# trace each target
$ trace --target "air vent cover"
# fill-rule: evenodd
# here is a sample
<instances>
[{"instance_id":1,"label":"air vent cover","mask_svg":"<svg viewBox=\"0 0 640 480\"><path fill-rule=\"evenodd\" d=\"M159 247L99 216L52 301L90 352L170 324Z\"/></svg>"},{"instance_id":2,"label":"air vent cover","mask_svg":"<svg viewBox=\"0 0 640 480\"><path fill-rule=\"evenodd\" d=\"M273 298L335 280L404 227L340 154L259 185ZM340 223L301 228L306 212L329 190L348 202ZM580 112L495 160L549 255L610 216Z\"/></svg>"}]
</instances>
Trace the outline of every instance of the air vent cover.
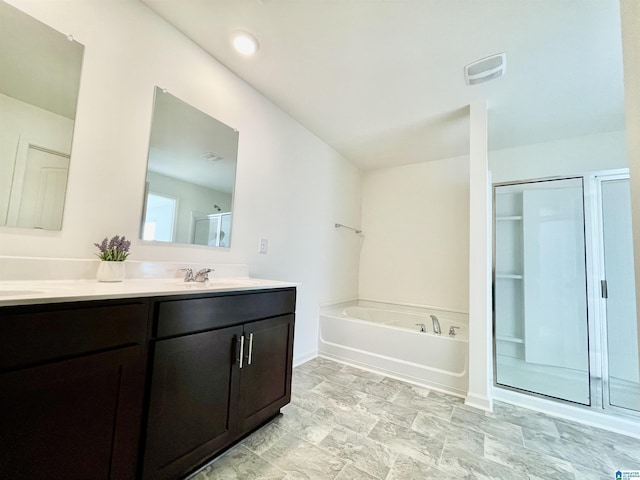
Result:
<instances>
[{"instance_id":1,"label":"air vent cover","mask_svg":"<svg viewBox=\"0 0 640 480\"><path fill-rule=\"evenodd\" d=\"M472 85L488 81L495 78L501 77L505 73L506 65L506 53L499 53L476 61L465 66L464 71L467 84Z\"/></svg>"},{"instance_id":2,"label":"air vent cover","mask_svg":"<svg viewBox=\"0 0 640 480\"><path fill-rule=\"evenodd\" d=\"M217 161L222 160L225 158L223 156L215 152L207 151L208 152L203 152L200 156L201 158L213 161Z\"/></svg>"}]
</instances>

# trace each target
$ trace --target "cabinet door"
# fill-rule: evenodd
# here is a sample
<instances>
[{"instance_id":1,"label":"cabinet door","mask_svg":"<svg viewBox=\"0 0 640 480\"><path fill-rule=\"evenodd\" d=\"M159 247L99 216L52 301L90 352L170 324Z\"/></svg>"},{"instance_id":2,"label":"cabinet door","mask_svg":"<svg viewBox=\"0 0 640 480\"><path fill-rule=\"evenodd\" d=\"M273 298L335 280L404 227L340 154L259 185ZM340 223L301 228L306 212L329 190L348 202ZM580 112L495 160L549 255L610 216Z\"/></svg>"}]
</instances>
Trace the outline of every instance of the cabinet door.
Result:
<instances>
[{"instance_id":1,"label":"cabinet door","mask_svg":"<svg viewBox=\"0 0 640 480\"><path fill-rule=\"evenodd\" d=\"M235 417L235 399L237 395L237 376L232 373L238 368L235 364L235 344L242 334L242 327L238 326L157 341L154 348L143 476L147 478L174 478L186 473L231 440L234 428L231 419Z\"/></svg>"},{"instance_id":2,"label":"cabinet door","mask_svg":"<svg viewBox=\"0 0 640 480\"><path fill-rule=\"evenodd\" d=\"M290 402L293 347L294 315L286 315L265 320L244 324L244 359L243 366L240 372L239 427L241 431L245 432L265 421L278 413L279 409Z\"/></svg>"},{"instance_id":3,"label":"cabinet door","mask_svg":"<svg viewBox=\"0 0 640 480\"><path fill-rule=\"evenodd\" d=\"M0 375L0 478L23 479L134 479L136 472L142 404L144 363L142 347L131 347L26 369Z\"/></svg>"}]
</instances>

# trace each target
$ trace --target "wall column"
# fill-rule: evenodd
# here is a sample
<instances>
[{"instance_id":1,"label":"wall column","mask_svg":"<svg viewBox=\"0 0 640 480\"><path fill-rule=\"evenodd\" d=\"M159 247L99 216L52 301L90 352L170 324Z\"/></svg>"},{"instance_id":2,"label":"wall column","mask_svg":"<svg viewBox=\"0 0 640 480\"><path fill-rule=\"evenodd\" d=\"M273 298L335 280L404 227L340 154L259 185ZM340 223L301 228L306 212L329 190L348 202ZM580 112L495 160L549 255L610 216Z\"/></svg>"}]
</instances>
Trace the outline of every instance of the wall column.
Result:
<instances>
[{"instance_id":1,"label":"wall column","mask_svg":"<svg viewBox=\"0 0 640 480\"><path fill-rule=\"evenodd\" d=\"M491 393L492 375L491 305L491 201L491 185L488 164L488 112L486 100L479 100L470 104L470 214L469 287L469 386L465 404L488 411L492 410L492 397Z\"/></svg>"},{"instance_id":2,"label":"wall column","mask_svg":"<svg viewBox=\"0 0 640 480\"><path fill-rule=\"evenodd\" d=\"M620 0L624 73L627 152L630 174L632 218L636 284L636 298L638 326L638 345L640 345L640 2L636 0Z\"/></svg>"}]
</instances>

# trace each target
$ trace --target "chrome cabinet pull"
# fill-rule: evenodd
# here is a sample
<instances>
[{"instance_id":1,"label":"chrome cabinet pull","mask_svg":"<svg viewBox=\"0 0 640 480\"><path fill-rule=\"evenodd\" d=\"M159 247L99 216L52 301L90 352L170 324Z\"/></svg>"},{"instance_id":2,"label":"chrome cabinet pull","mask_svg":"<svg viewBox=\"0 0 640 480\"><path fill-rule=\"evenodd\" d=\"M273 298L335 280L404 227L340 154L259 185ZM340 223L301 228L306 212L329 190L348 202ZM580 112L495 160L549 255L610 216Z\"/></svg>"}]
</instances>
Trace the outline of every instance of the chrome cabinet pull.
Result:
<instances>
[{"instance_id":1,"label":"chrome cabinet pull","mask_svg":"<svg viewBox=\"0 0 640 480\"><path fill-rule=\"evenodd\" d=\"M249 338L249 345L248 360L247 364L250 365L251 365L252 361L252 357L253 341L253 333L250 333Z\"/></svg>"},{"instance_id":2,"label":"chrome cabinet pull","mask_svg":"<svg viewBox=\"0 0 640 480\"><path fill-rule=\"evenodd\" d=\"M240 351L239 364L239 368L242 369L243 368L244 350L244 336L243 334L240 338Z\"/></svg>"}]
</instances>

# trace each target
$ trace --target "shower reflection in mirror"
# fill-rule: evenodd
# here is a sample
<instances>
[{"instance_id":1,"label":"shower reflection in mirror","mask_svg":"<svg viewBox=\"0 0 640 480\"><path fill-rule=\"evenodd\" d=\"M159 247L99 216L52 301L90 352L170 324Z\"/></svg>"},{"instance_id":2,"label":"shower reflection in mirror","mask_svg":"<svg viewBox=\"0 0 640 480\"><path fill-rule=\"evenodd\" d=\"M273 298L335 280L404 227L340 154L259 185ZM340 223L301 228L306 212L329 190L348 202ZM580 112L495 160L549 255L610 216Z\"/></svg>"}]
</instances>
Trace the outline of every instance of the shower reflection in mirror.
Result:
<instances>
[{"instance_id":1,"label":"shower reflection in mirror","mask_svg":"<svg viewBox=\"0 0 640 480\"><path fill-rule=\"evenodd\" d=\"M156 86L147 169L141 236L143 240L225 247L230 245L233 196L237 158L238 132Z\"/></svg>"},{"instance_id":2,"label":"shower reflection in mirror","mask_svg":"<svg viewBox=\"0 0 640 480\"><path fill-rule=\"evenodd\" d=\"M52 230L61 230L66 191L84 48L70 36L61 33L29 16L4 2L0 3L0 103L0 222L3 226Z\"/></svg>"}]
</instances>

